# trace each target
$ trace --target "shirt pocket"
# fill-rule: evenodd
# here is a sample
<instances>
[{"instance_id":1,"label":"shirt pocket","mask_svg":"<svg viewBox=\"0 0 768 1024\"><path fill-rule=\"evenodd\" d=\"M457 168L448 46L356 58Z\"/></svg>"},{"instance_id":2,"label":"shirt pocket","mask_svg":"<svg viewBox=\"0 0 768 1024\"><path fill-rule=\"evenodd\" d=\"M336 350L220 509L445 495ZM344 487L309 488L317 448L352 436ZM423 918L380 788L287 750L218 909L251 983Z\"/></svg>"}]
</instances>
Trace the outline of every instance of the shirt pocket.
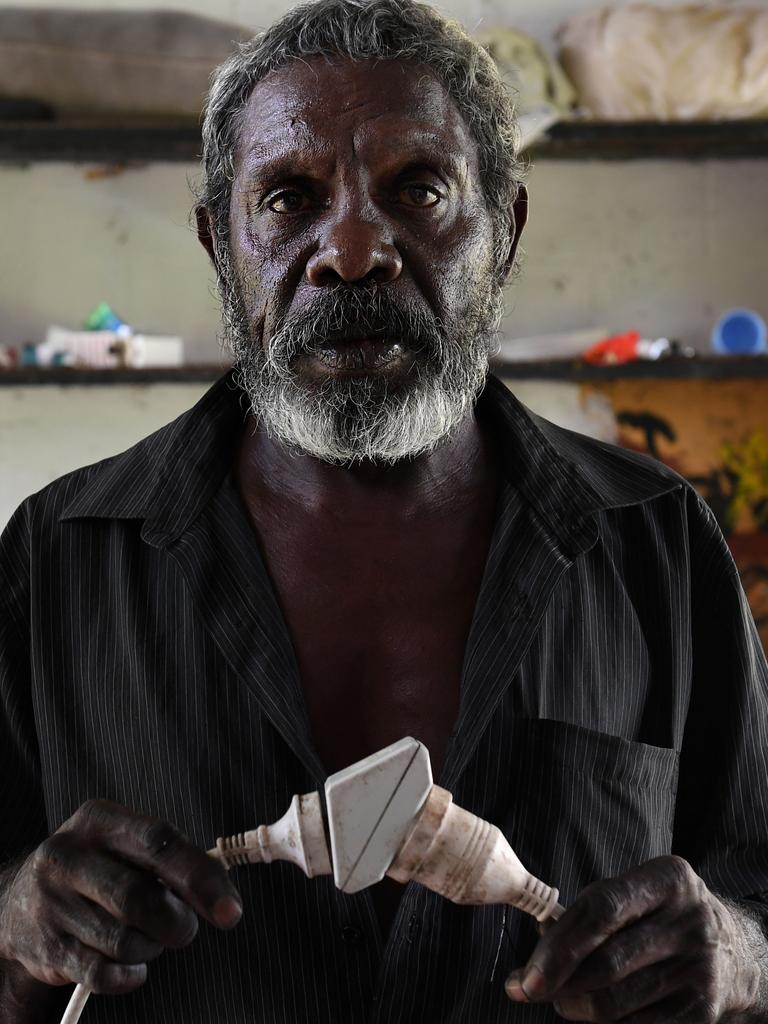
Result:
<instances>
[{"instance_id":1,"label":"shirt pocket","mask_svg":"<svg viewBox=\"0 0 768 1024\"><path fill-rule=\"evenodd\" d=\"M652 858L671 852L679 756L674 749L656 747L555 720L517 720L514 727L514 769L511 775L517 793L510 793L511 820L508 837L526 866L546 882L559 887L564 902L569 903L588 882L617 875Z\"/></svg>"}]
</instances>

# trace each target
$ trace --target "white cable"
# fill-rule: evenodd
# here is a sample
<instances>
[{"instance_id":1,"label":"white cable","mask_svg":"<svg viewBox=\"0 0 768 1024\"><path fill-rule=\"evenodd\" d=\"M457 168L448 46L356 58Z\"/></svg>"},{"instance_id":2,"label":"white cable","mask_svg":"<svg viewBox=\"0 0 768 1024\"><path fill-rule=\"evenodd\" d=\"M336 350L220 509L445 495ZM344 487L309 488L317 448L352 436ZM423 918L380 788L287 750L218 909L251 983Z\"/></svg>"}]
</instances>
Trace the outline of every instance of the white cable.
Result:
<instances>
[{"instance_id":1,"label":"white cable","mask_svg":"<svg viewBox=\"0 0 768 1024\"><path fill-rule=\"evenodd\" d=\"M75 989L64 1014L61 1020L61 1024L75 1024L79 1020L86 1003L90 995L90 990L82 984L78 984Z\"/></svg>"}]
</instances>

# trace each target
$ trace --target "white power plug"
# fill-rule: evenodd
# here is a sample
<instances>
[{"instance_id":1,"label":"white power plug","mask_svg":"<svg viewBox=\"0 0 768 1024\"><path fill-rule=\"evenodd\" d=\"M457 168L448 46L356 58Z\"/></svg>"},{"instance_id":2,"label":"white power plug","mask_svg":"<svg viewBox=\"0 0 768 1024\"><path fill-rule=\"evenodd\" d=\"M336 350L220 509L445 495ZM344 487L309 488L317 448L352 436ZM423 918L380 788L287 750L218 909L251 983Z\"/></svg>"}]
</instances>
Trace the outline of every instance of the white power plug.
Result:
<instances>
[{"instance_id":1,"label":"white power plug","mask_svg":"<svg viewBox=\"0 0 768 1024\"><path fill-rule=\"evenodd\" d=\"M509 904L533 916L540 922L558 919L564 909L558 902L558 891L536 878L524 867L499 829L473 814L453 804L451 793L433 784L428 749L417 740L408 737L331 776L324 785L331 853L322 819L321 798L319 792L294 797L288 811L277 823L217 840L216 847L208 852L228 869L238 865L286 861L297 865L309 878L333 874L338 889L353 894L379 881L386 875L402 883L414 880L457 904ZM77 986L60 1024L77 1024L90 993L82 984Z\"/></svg>"}]
</instances>

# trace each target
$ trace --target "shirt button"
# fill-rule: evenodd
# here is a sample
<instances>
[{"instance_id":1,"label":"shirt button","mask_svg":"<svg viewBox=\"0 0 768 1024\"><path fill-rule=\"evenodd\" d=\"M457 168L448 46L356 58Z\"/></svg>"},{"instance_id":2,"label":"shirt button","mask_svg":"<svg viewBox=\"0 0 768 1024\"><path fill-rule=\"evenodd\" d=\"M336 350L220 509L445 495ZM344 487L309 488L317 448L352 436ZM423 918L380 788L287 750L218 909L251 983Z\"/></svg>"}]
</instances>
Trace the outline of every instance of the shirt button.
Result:
<instances>
[{"instance_id":1,"label":"shirt button","mask_svg":"<svg viewBox=\"0 0 768 1024\"><path fill-rule=\"evenodd\" d=\"M363 934L361 930L355 926L351 925L345 925L341 930L341 937L343 942L348 945L353 946L357 945L363 940Z\"/></svg>"},{"instance_id":2,"label":"shirt button","mask_svg":"<svg viewBox=\"0 0 768 1024\"><path fill-rule=\"evenodd\" d=\"M409 919L406 931L406 940L409 944L415 942L418 938L421 928L421 923L418 917L414 915Z\"/></svg>"}]
</instances>

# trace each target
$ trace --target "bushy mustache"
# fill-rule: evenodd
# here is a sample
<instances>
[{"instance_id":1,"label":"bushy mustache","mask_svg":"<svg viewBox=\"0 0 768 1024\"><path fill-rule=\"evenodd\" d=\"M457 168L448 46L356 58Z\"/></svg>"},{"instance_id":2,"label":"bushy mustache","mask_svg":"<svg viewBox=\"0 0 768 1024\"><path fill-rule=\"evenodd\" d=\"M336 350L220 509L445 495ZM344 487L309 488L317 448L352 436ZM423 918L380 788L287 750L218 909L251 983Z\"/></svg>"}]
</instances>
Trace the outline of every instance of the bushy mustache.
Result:
<instances>
[{"instance_id":1,"label":"bushy mustache","mask_svg":"<svg viewBox=\"0 0 768 1024\"><path fill-rule=\"evenodd\" d=\"M286 315L277 323L265 346L267 359L286 367L301 355L316 353L341 340L379 337L394 341L427 359L434 358L442 351L446 337L444 324L426 307L379 287L340 285L322 293L307 306Z\"/></svg>"}]
</instances>

